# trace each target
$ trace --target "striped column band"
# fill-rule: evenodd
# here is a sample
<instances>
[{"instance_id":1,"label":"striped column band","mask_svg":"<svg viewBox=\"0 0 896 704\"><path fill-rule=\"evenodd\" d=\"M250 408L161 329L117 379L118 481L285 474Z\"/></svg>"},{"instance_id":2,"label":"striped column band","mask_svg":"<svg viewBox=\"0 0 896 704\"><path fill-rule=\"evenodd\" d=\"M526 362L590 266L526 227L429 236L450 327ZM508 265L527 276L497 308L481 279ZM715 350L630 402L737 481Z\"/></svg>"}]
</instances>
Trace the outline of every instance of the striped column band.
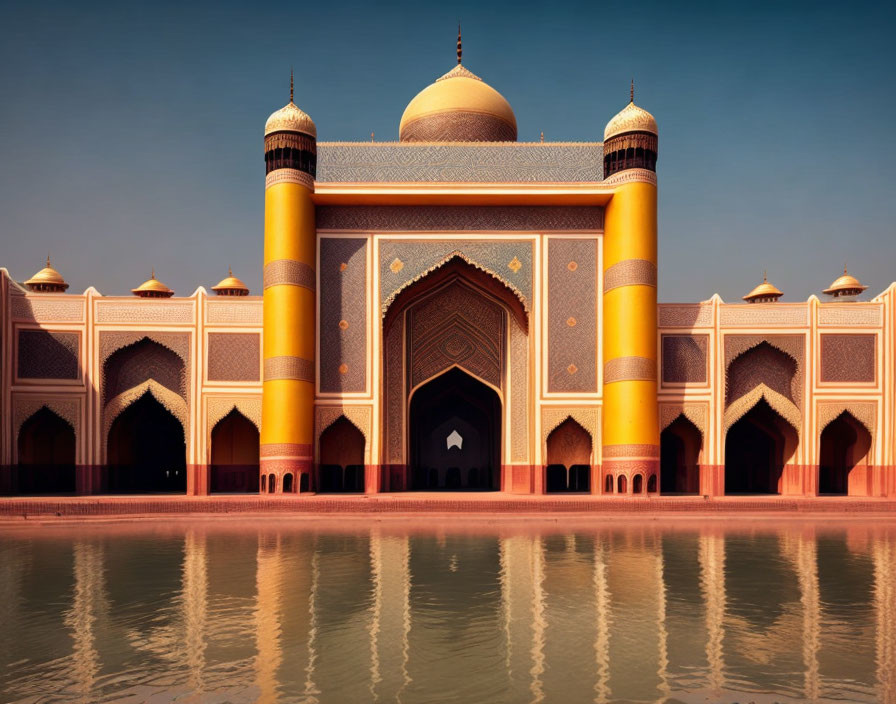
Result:
<instances>
[{"instance_id":1,"label":"striped column band","mask_svg":"<svg viewBox=\"0 0 896 704\"><path fill-rule=\"evenodd\" d=\"M627 356L608 360L604 365L604 384L625 381L657 381L657 364L655 360L637 356Z\"/></svg>"},{"instance_id":2,"label":"striped column band","mask_svg":"<svg viewBox=\"0 0 896 704\"><path fill-rule=\"evenodd\" d=\"M657 265L649 260L639 259L626 259L618 262L607 268L604 273L604 284L603 289L604 293L623 286L638 285L657 287Z\"/></svg>"},{"instance_id":3,"label":"striped column band","mask_svg":"<svg viewBox=\"0 0 896 704\"><path fill-rule=\"evenodd\" d=\"M311 175L301 170L289 168L281 168L270 172L266 175L265 184L266 189L279 183L296 183L304 186L313 192L314 188L314 180Z\"/></svg>"},{"instance_id":4,"label":"striped column band","mask_svg":"<svg viewBox=\"0 0 896 704\"><path fill-rule=\"evenodd\" d=\"M310 382L314 383L314 361L296 356L283 355L264 359L264 381L281 380L294 380Z\"/></svg>"},{"instance_id":5,"label":"striped column band","mask_svg":"<svg viewBox=\"0 0 896 704\"><path fill-rule=\"evenodd\" d=\"M263 289L278 285L289 285L302 287L314 291L316 287L316 279L314 270L310 265L296 260L286 259L278 259L270 262L263 267Z\"/></svg>"},{"instance_id":6,"label":"striped column band","mask_svg":"<svg viewBox=\"0 0 896 704\"><path fill-rule=\"evenodd\" d=\"M648 444L617 444L602 446L602 458L635 458L639 459L648 458L660 458L660 449L658 445Z\"/></svg>"}]
</instances>

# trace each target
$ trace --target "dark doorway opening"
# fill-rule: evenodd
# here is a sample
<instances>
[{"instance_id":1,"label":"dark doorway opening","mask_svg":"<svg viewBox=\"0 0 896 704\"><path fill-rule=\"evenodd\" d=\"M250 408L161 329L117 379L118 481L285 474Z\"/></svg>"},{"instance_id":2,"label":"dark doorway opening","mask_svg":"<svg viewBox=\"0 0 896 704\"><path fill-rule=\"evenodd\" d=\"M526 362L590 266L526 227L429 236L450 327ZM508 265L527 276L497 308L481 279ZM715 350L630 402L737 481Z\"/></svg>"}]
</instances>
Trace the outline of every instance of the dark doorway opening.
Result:
<instances>
[{"instance_id":1,"label":"dark doorway opening","mask_svg":"<svg viewBox=\"0 0 896 704\"><path fill-rule=\"evenodd\" d=\"M148 391L119 415L113 423L108 436L107 451L108 464L106 468L104 487L107 493L143 493L186 492L186 450L183 427L178 419L160 404Z\"/></svg>"},{"instance_id":2,"label":"dark doorway opening","mask_svg":"<svg viewBox=\"0 0 896 704\"><path fill-rule=\"evenodd\" d=\"M344 416L342 415L320 435L320 459L318 489L321 493L359 493L364 491L364 462L365 438L359 429Z\"/></svg>"},{"instance_id":3,"label":"dark doorway opening","mask_svg":"<svg viewBox=\"0 0 896 704\"><path fill-rule=\"evenodd\" d=\"M684 415L679 415L661 434L660 440L661 452L660 481L662 494L697 494L699 490L699 455L702 443L702 436L698 428Z\"/></svg>"},{"instance_id":4,"label":"dark doorway opening","mask_svg":"<svg viewBox=\"0 0 896 704\"><path fill-rule=\"evenodd\" d=\"M497 392L459 369L454 368L425 384L414 393L410 404L411 483L413 490L496 490L500 488L501 405Z\"/></svg>"},{"instance_id":5,"label":"dark doorway opening","mask_svg":"<svg viewBox=\"0 0 896 704\"><path fill-rule=\"evenodd\" d=\"M763 399L729 429L726 438L725 463L725 494L781 494L782 473L786 460L796 447L796 430Z\"/></svg>"},{"instance_id":6,"label":"dark doorway opening","mask_svg":"<svg viewBox=\"0 0 896 704\"><path fill-rule=\"evenodd\" d=\"M210 489L211 493L259 493L259 432L255 425L238 411L234 409L215 425L211 435L211 446Z\"/></svg>"},{"instance_id":7,"label":"dark doorway opening","mask_svg":"<svg viewBox=\"0 0 896 704\"><path fill-rule=\"evenodd\" d=\"M590 492L592 440L591 435L577 422L573 418L568 418L549 434L547 441L546 491L550 493L559 492Z\"/></svg>"},{"instance_id":8,"label":"dark doorway opening","mask_svg":"<svg viewBox=\"0 0 896 704\"><path fill-rule=\"evenodd\" d=\"M825 427L821 435L819 478L819 493L838 495L866 495L866 491L852 475L854 469L864 464L871 445L871 436L867 429L847 412L843 413Z\"/></svg>"},{"instance_id":9,"label":"dark doorway opening","mask_svg":"<svg viewBox=\"0 0 896 704\"><path fill-rule=\"evenodd\" d=\"M75 463L75 433L70 424L48 408L43 407L26 420L20 430L18 440L18 455L19 461L17 481L17 494L43 494L72 493L76 490Z\"/></svg>"}]
</instances>

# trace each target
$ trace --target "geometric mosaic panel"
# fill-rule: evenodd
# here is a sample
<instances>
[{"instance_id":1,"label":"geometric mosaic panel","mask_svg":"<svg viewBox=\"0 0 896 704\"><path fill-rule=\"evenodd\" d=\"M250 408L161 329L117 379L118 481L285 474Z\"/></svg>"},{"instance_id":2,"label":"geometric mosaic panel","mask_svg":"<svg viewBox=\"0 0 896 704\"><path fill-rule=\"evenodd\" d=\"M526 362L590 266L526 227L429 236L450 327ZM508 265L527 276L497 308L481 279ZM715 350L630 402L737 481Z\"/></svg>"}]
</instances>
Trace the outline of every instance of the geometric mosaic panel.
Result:
<instances>
[{"instance_id":1,"label":"geometric mosaic panel","mask_svg":"<svg viewBox=\"0 0 896 704\"><path fill-rule=\"evenodd\" d=\"M707 379L707 351L709 339L709 335L662 335L662 366L664 383L705 383Z\"/></svg>"},{"instance_id":2,"label":"geometric mosaic panel","mask_svg":"<svg viewBox=\"0 0 896 704\"><path fill-rule=\"evenodd\" d=\"M208 333L208 381L229 381L246 382L259 381L260 355L260 335L256 333Z\"/></svg>"},{"instance_id":3,"label":"geometric mosaic panel","mask_svg":"<svg viewBox=\"0 0 896 704\"><path fill-rule=\"evenodd\" d=\"M822 382L862 382L871 383L875 382L876 354L876 334L821 334L821 363L820 378Z\"/></svg>"},{"instance_id":4,"label":"geometric mosaic panel","mask_svg":"<svg viewBox=\"0 0 896 704\"><path fill-rule=\"evenodd\" d=\"M79 379L79 334L75 332L55 332L43 330L20 330L18 339L17 376L23 379Z\"/></svg>"}]
</instances>

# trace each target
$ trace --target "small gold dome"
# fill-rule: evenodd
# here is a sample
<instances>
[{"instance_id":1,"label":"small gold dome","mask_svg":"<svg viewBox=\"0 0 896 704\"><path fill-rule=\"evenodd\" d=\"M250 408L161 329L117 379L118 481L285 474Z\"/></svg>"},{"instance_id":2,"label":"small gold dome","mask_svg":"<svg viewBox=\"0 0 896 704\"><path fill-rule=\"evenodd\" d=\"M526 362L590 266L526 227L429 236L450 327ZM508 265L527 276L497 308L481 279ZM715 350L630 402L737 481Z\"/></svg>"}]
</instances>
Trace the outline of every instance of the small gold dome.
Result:
<instances>
[{"instance_id":1,"label":"small gold dome","mask_svg":"<svg viewBox=\"0 0 896 704\"><path fill-rule=\"evenodd\" d=\"M228 296L244 296L248 295L249 291L248 287L239 279L233 276L231 268L228 268L228 277L219 282L217 285L211 288L217 295Z\"/></svg>"},{"instance_id":2,"label":"small gold dome","mask_svg":"<svg viewBox=\"0 0 896 704\"><path fill-rule=\"evenodd\" d=\"M766 274L764 274L762 283L757 286L749 293L743 297L743 300L754 303L774 302L784 294L767 280Z\"/></svg>"},{"instance_id":3,"label":"small gold dome","mask_svg":"<svg viewBox=\"0 0 896 704\"><path fill-rule=\"evenodd\" d=\"M626 107L610 120L605 129L604 136L605 141L615 136L630 132L647 132L658 136L658 127L655 119L650 113L634 104L633 99Z\"/></svg>"},{"instance_id":4,"label":"small gold dome","mask_svg":"<svg viewBox=\"0 0 896 704\"><path fill-rule=\"evenodd\" d=\"M174 292L164 284L156 279L153 268L150 278L138 287L132 290L133 294L139 297L148 298L165 298L173 296Z\"/></svg>"},{"instance_id":5,"label":"small gold dome","mask_svg":"<svg viewBox=\"0 0 896 704\"><path fill-rule=\"evenodd\" d=\"M856 278L848 274L846 266L844 268L843 275L839 277L826 289L823 292L833 297L853 296L859 294L868 288L862 284Z\"/></svg>"},{"instance_id":6,"label":"small gold dome","mask_svg":"<svg viewBox=\"0 0 896 704\"><path fill-rule=\"evenodd\" d=\"M303 133L316 138L316 127L310 116L299 108L291 100L286 106L272 113L266 122L264 132L265 136L275 132L286 131Z\"/></svg>"},{"instance_id":7,"label":"small gold dome","mask_svg":"<svg viewBox=\"0 0 896 704\"><path fill-rule=\"evenodd\" d=\"M64 292L69 286L58 271L51 266L49 254L46 261L46 267L42 269L24 283L31 290L37 292Z\"/></svg>"},{"instance_id":8,"label":"small gold dome","mask_svg":"<svg viewBox=\"0 0 896 704\"><path fill-rule=\"evenodd\" d=\"M517 141L517 125L514 113L508 101L496 90L459 63L453 69L425 88L410 101L402 116L399 129L399 140L404 141Z\"/></svg>"}]
</instances>

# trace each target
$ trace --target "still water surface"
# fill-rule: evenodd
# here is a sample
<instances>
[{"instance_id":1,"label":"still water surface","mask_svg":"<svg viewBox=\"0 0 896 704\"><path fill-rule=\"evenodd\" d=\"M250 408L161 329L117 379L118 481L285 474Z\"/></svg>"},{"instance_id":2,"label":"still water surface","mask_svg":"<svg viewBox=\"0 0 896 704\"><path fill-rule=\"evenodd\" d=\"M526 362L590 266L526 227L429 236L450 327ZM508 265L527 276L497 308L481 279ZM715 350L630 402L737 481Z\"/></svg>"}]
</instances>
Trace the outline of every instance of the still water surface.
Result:
<instances>
[{"instance_id":1,"label":"still water surface","mask_svg":"<svg viewBox=\"0 0 896 704\"><path fill-rule=\"evenodd\" d=\"M320 525L267 520L250 523L144 523L139 525L0 529L0 702L120 701L261 702L783 702L808 701L896 702L896 524L844 523L618 524L614 526L523 523L474 526L461 518L423 527L403 523Z\"/></svg>"}]
</instances>

